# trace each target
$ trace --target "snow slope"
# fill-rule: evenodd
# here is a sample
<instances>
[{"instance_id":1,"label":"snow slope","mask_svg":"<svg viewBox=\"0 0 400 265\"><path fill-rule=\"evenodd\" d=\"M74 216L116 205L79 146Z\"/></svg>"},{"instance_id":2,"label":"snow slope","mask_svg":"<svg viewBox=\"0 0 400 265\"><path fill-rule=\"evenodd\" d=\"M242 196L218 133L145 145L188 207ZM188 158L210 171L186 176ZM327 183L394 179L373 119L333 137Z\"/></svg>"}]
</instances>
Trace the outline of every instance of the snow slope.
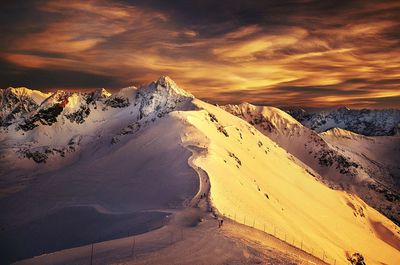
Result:
<instances>
[{"instance_id":1,"label":"snow slope","mask_svg":"<svg viewBox=\"0 0 400 265\"><path fill-rule=\"evenodd\" d=\"M354 192L370 205L396 222L400 224L400 208L399 179L400 173L398 156L392 154L400 154L400 137L394 136L388 137L366 137L341 129L335 129L319 134L301 124L285 112L277 108L264 106L256 106L246 103L238 105L229 105L221 107L229 112L251 123L261 132L277 143L283 148L300 160L307 166L321 175L327 184L338 189Z\"/></svg>"},{"instance_id":2,"label":"snow slope","mask_svg":"<svg viewBox=\"0 0 400 265\"><path fill-rule=\"evenodd\" d=\"M181 126L170 119L164 119L155 125L144 130L134 138L128 137L115 144L99 139L87 144L79 155L78 160L54 171L34 174L25 184L25 188L0 199L0 225L2 229L0 233L0 245L8 247L1 249L1 258L7 261L37 255L41 248L54 251L90 243L94 241L111 239L115 235L129 235L133 233L144 232L164 222L169 209L178 209L184 207L197 192L199 179L187 163L190 153L180 145L180 139L175 132L180 130ZM21 184L23 175L26 171L20 170L20 175L15 176ZM166 209L166 213L159 215L159 209ZM50 163L37 165L42 167ZM36 239L36 235L40 235L40 240ZM81 211L74 211L78 206ZM29 250L37 246L39 249Z\"/></svg>"},{"instance_id":3,"label":"snow slope","mask_svg":"<svg viewBox=\"0 0 400 265\"><path fill-rule=\"evenodd\" d=\"M166 218L169 209L181 208L187 205L196 194L199 186L199 179L196 173L187 163L191 152L182 147L178 132L182 130L182 125L167 117L160 120L169 110L183 106L190 110L191 95L173 90L174 83L165 83L165 77L145 87L132 90L131 98L117 102L130 102L128 106L114 108L107 104L108 97L89 104L84 99L92 94L68 94L68 102L52 124L36 121L38 125L30 130L18 130L18 124L12 124L1 131L0 158L0 246L8 246L0 249L0 263L5 264L11 261L36 255L44 249L53 251L97 241L101 237L104 241L114 235L135 232L145 232L160 223ZM88 116L80 115L82 122L66 117L82 107L90 110ZM151 94L138 95L143 89L151 89ZM140 127L140 131L130 131L132 123ZM59 102L56 95L54 104L49 104L50 108ZM159 209L166 209L165 214L159 214ZM85 231L85 236L79 235L81 230ZM39 233L42 240L35 240ZM58 229L53 229L56 221ZM53 242L57 237L57 245ZM70 220L74 220L73 226Z\"/></svg>"},{"instance_id":4,"label":"snow slope","mask_svg":"<svg viewBox=\"0 0 400 265\"><path fill-rule=\"evenodd\" d=\"M299 249L287 244L272 236L246 226L226 220L222 228L218 228L218 220L198 209L190 208L173 214L168 224L159 229L142 234L99 243L93 245L93 264L100 265L119 264L130 265L169 264L167 265L220 264L238 265L249 264L272 264L276 265L303 264L326 265L323 261L303 252ZM65 250L32 258L15 263L15 265L43 265L88 264L91 249L91 245L86 245L77 248ZM132 242L133 238L135 243L132 253ZM199 223L199 217L203 217L203 221Z\"/></svg>"},{"instance_id":5,"label":"snow slope","mask_svg":"<svg viewBox=\"0 0 400 265\"><path fill-rule=\"evenodd\" d=\"M338 263L346 263L345 259L346 253L350 254L356 251L361 252L366 258L366 263L376 264L380 263L393 264L400 258L399 245L398 227L378 212L370 207L357 197L348 193L331 189L316 179L289 154L274 142L247 123L215 107L196 100L197 106L206 110L181 113L189 123L202 133L202 139L192 140L195 131L189 131L183 141L191 144L208 145L208 154L197 157L193 162L208 173L211 184L211 200L218 211L233 216L240 222L244 222L244 218L249 222L273 224L279 229L299 241L303 240L304 244L311 247L321 247L327 250L327 255L336 259ZM379 229L381 225L385 227L384 231Z\"/></svg>"},{"instance_id":6,"label":"snow slope","mask_svg":"<svg viewBox=\"0 0 400 265\"><path fill-rule=\"evenodd\" d=\"M319 134L322 139L341 152L345 156L351 157L351 160L361 166L359 167L375 181L367 182L366 185L357 185L355 188L358 194L367 202L393 220L400 224L399 213L400 215L400 136L381 136L373 137L356 134L342 129L335 128Z\"/></svg>"},{"instance_id":7,"label":"snow slope","mask_svg":"<svg viewBox=\"0 0 400 265\"><path fill-rule=\"evenodd\" d=\"M400 193L400 156L395 154L400 154L400 136L387 136L373 137L360 135L352 132L337 128L335 128L319 134L327 143L340 150L352 157L352 160L361 165L364 170L371 176L373 175L375 179L390 187Z\"/></svg>"},{"instance_id":8,"label":"snow slope","mask_svg":"<svg viewBox=\"0 0 400 265\"><path fill-rule=\"evenodd\" d=\"M60 233L71 235L59 242L59 248L68 248L75 244L86 244L94 238L75 239L78 230L90 231L99 220L92 222L83 221L91 218L94 208L98 213L94 216L142 216L152 212L157 217L148 222L154 226L167 215L157 215L161 208L166 213L192 205L192 198L199 195L199 190L208 192L194 170L207 173L209 180L209 199L216 212L237 217L237 221L248 225L250 221L271 224L307 247L322 248L326 250L326 256L340 264L346 264L346 256L360 251L366 259L367 264L391 264L400 259L399 227L355 196L345 192L331 189L319 180L320 176L312 172L288 152L248 123L215 106L202 102L180 88L169 78L163 77L149 85L136 88L127 88L114 95L74 94L59 92L43 104L12 123L4 126L0 135L0 163L1 167L0 194L0 241L8 243L9 249L0 255L3 259L14 260L31 255L24 247L35 242L31 235L41 232L46 239L51 240L49 226L39 226L41 230L31 233L38 223L46 223L58 216ZM130 230L124 226L113 226L114 219L107 221L109 234ZM76 207L81 207L78 215L70 214ZM67 224L68 220L80 220L73 226ZM137 220L132 220L138 226L144 225ZM143 232L150 227L141 227ZM86 209L92 213L82 213ZM18 235L11 241L12 235Z\"/></svg>"}]
</instances>

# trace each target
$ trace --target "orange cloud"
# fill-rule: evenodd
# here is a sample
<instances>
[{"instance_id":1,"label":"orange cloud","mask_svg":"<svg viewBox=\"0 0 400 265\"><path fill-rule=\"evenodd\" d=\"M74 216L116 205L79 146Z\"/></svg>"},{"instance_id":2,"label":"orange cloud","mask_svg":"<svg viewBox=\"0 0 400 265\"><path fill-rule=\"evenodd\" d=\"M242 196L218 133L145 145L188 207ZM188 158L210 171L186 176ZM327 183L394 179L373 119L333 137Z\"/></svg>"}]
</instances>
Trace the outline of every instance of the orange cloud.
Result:
<instances>
[{"instance_id":1,"label":"orange cloud","mask_svg":"<svg viewBox=\"0 0 400 265\"><path fill-rule=\"evenodd\" d=\"M307 25L308 17L292 16L293 21L298 21L297 25L280 25L273 28L260 24L250 24L217 35L205 36L195 29L181 26L165 13L107 1L50 1L39 8L44 12L59 15L59 19L50 23L41 31L28 34L14 41L13 48L2 54L2 58L14 64L29 68L44 68L71 69L113 77L122 81L127 80L138 83L148 82L163 74L171 75L177 82L200 98L212 99L221 103L245 101L285 105L306 104L314 106L354 105L364 107L379 99L399 97L400 72L400 53L397 39L385 36L398 22L388 19L343 23L336 20L358 15L359 10L355 10L340 17L312 18L312 23ZM377 5L377 9L385 11L388 5ZM374 12L368 4L362 12Z\"/></svg>"},{"instance_id":2,"label":"orange cloud","mask_svg":"<svg viewBox=\"0 0 400 265\"><path fill-rule=\"evenodd\" d=\"M21 54L2 54L2 57L9 61L22 66L29 68L38 68L54 66L62 67L63 68L69 65L74 63L74 61L72 60L60 58L48 58L40 56Z\"/></svg>"}]
</instances>

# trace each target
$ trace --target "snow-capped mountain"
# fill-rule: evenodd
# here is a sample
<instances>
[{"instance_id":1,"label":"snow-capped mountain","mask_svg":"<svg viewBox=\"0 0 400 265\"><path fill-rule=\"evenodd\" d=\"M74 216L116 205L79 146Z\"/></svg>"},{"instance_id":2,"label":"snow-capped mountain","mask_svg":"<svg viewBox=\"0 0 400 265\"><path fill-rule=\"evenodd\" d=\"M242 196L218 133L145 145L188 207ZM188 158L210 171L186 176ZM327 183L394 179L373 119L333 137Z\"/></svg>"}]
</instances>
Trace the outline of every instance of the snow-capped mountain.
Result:
<instances>
[{"instance_id":1,"label":"snow-capped mountain","mask_svg":"<svg viewBox=\"0 0 400 265\"><path fill-rule=\"evenodd\" d=\"M177 87L175 83L167 77L163 77L147 86L143 86L138 89L134 87L124 89L118 94L114 96L104 89L99 89L93 92L87 93L69 92L59 91L45 94L34 90L29 90L25 88L9 88L1 91L0 97L2 108L0 114L0 125L5 128L14 125L17 130L29 131L41 124L46 125L51 125L59 119L68 119L70 122L83 123L89 115L92 108L96 110L99 104L101 111L106 111L110 108L125 108L131 105L130 109L137 109L137 119L140 120L150 114L160 117L165 113L169 112L177 107L178 103L181 103L187 99L193 98L193 96ZM128 96L123 96L124 91L135 91Z\"/></svg>"},{"instance_id":2,"label":"snow-capped mountain","mask_svg":"<svg viewBox=\"0 0 400 265\"><path fill-rule=\"evenodd\" d=\"M368 136L372 136L395 135L400 133L400 110L393 109L379 110L362 109L362 110L349 109L345 107L342 107L332 111L308 112L302 109L291 109L287 111L288 113L305 126L314 130L319 133L334 128L340 128L360 134Z\"/></svg>"},{"instance_id":3,"label":"snow-capped mountain","mask_svg":"<svg viewBox=\"0 0 400 265\"><path fill-rule=\"evenodd\" d=\"M319 134L301 124L285 112L274 107L256 106L246 103L238 105L227 105L222 108L238 117L244 119L301 161L307 166L322 176L329 186L354 192L370 205L377 209L399 224L400 220L400 156L395 154L400 154L400 137L391 136L369 137L336 128Z\"/></svg>"},{"instance_id":4,"label":"snow-capped mountain","mask_svg":"<svg viewBox=\"0 0 400 265\"><path fill-rule=\"evenodd\" d=\"M58 91L54 93L44 94L38 91L21 88L10 88L1 91L0 98L3 107L0 112L1 130L11 133L5 135L9 142L23 142L23 145L18 145L17 153L21 156L26 157L40 163L44 162L53 155L59 155L63 156L67 153L74 150L83 138L87 139L95 135L104 133L106 127L112 137L109 142L116 143L123 134L133 133L141 127L160 118L171 111L183 108L190 109L190 103L193 98L191 94L182 90L169 77L161 77L160 79L148 85L137 88L133 87L125 88L113 95L104 89L100 89L87 93ZM74 124L82 124L85 126L78 126ZM60 137L59 133L66 134Z\"/></svg>"},{"instance_id":5,"label":"snow-capped mountain","mask_svg":"<svg viewBox=\"0 0 400 265\"><path fill-rule=\"evenodd\" d=\"M51 251L93 242L103 231L107 240L125 227L118 226L100 230L98 218L121 218L121 225L139 227L158 227L167 221L170 214L185 207L199 207L203 202L217 215L235 216L237 222L248 225L250 219L258 230L261 224L269 224L309 249L325 249L324 258L346 265L348 256L355 252L362 253L367 262L390 264L400 259L398 248L400 228L353 193L332 189L322 181L324 177L310 168L257 128L274 128L303 137L304 128L285 113L273 114L271 120L252 125L216 106L203 102L180 88L168 76L161 79L139 88L127 87L112 95L103 90L87 93L69 93L60 91L34 100L32 95L37 92L29 91L22 99L12 94L10 101L8 92L2 91L2 103L9 107L2 110L1 117L3 121L0 136L0 242L7 242L5 255L0 255L0 262L5 263L39 254L41 249L24 248L24 241L33 242L39 232L41 242L57 238L57 244L50 244ZM316 152L324 149L323 138L318 145ZM281 119L279 115L286 115L287 121ZM309 130L309 136L318 137ZM23 106L16 111L16 104ZM31 102L29 109L26 102Z\"/></svg>"},{"instance_id":6,"label":"snow-capped mountain","mask_svg":"<svg viewBox=\"0 0 400 265\"><path fill-rule=\"evenodd\" d=\"M43 101L50 96L50 94L46 94L39 91L31 90L24 88L9 88L1 90L0 97L0 126L6 127L10 125L38 108Z\"/></svg>"}]
</instances>

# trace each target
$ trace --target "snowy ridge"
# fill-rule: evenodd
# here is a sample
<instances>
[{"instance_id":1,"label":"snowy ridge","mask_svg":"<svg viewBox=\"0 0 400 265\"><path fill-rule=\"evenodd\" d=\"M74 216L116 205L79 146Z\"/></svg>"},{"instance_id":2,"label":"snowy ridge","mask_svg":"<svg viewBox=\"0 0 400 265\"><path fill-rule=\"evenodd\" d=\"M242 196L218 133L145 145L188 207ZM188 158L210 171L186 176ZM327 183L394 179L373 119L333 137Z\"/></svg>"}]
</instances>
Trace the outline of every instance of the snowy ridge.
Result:
<instances>
[{"instance_id":1,"label":"snowy ridge","mask_svg":"<svg viewBox=\"0 0 400 265\"><path fill-rule=\"evenodd\" d=\"M22 87L23 88L12 88L2 89L0 92L0 126L8 126L17 121L21 119L36 109L46 98L50 96L50 94L46 94L39 91L34 90L30 90Z\"/></svg>"},{"instance_id":2,"label":"snowy ridge","mask_svg":"<svg viewBox=\"0 0 400 265\"><path fill-rule=\"evenodd\" d=\"M82 123L86 117L90 116L90 111L96 110L98 106L103 112L111 108L126 108L133 104L135 110L131 114L139 120L152 114L154 116L160 116L173 110L179 105L184 105L184 103L193 99L193 95L181 89L168 77L163 76L158 80L148 85L141 86L140 88L130 87L122 89L113 96L108 91L103 88L88 93L70 92L59 90L53 93L49 93L45 94L38 91L25 88L11 88L2 90L0 95L1 103L3 107L0 113L0 126L6 128L11 126L18 130L21 129L26 131L40 125L48 125L50 126L58 120L66 117L72 122Z\"/></svg>"},{"instance_id":3,"label":"snowy ridge","mask_svg":"<svg viewBox=\"0 0 400 265\"><path fill-rule=\"evenodd\" d=\"M92 135L96 135L106 127L112 143L118 142L123 135L135 133L141 128L172 111L182 109L191 109L190 103L193 98L191 94L181 89L168 77L162 77L156 81L138 88L130 87L122 89L113 95L104 89L98 89L89 93L58 91L47 94L41 94L37 91L26 89L7 89L0 92L3 107L0 113L0 128L8 132L14 132L14 134L5 134L7 141L18 142L25 138L24 146L19 149L17 153L24 157L32 159L36 162L45 163L48 158L58 154L64 156L66 152L56 150L77 150L76 145L73 149L69 147L70 138L66 139L57 136L57 131L61 130L64 135L85 135L89 139ZM32 97L37 94L42 95L41 100L36 102Z\"/></svg>"},{"instance_id":4,"label":"snowy ridge","mask_svg":"<svg viewBox=\"0 0 400 265\"><path fill-rule=\"evenodd\" d=\"M240 117L248 122L277 143L282 147L318 172L325 175L332 175L332 178L336 178L341 175L347 176L347 178L355 178L361 176L357 170L358 165L353 164L347 157L343 157L338 151L333 148L316 133L303 126L288 114L277 108L265 106L256 106L249 104L241 104L237 106L229 105L221 107L236 116Z\"/></svg>"},{"instance_id":5,"label":"snowy ridge","mask_svg":"<svg viewBox=\"0 0 400 265\"><path fill-rule=\"evenodd\" d=\"M314 130L319 133L334 128L340 128L360 134L368 136L372 136L395 135L399 133L400 125L400 110L393 109L375 110L361 109L363 110L354 110L343 107L333 111L323 111L311 113L301 109L293 109L286 111L305 126Z\"/></svg>"},{"instance_id":6,"label":"snowy ridge","mask_svg":"<svg viewBox=\"0 0 400 265\"><path fill-rule=\"evenodd\" d=\"M276 224L278 228L298 238L305 236L304 244L324 246L337 260L337 264L347 264L345 259L338 248L345 249L350 253L357 248L364 256L370 255L373 248L367 243L355 242L367 235L376 228L370 227L371 213L371 208L356 196L350 195L346 192L330 189L319 181L320 176L313 173L274 141L246 122L237 119L233 116L217 107L196 100L195 103L201 111L184 112L180 113L201 133L201 138L197 137L193 139L193 133L188 133L184 139L194 145L203 146L208 146L208 152L206 156L201 153L193 160L194 164L206 171L210 178L211 186L211 201L218 211L227 215L236 216L236 220L241 223L250 222L254 218L261 228L264 220ZM366 260L375 263L382 258L369 256ZM274 120L273 124L280 124ZM389 263L392 258L387 258ZM325 237L325 233L331 234ZM347 207L351 209L349 213Z\"/></svg>"},{"instance_id":7,"label":"snowy ridge","mask_svg":"<svg viewBox=\"0 0 400 265\"><path fill-rule=\"evenodd\" d=\"M155 112L156 112L158 116L162 115L163 113L167 113L175 109L179 105L188 101L191 101L194 97L189 93L183 90L176 85L175 82L168 77L162 76L157 81L153 82L146 86L139 87L136 94L136 101L135 103L139 104L140 118L145 117Z\"/></svg>"},{"instance_id":8,"label":"snowy ridge","mask_svg":"<svg viewBox=\"0 0 400 265\"><path fill-rule=\"evenodd\" d=\"M357 139L362 138L367 138L367 136L361 135L344 129L338 128L333 128L329 130L328 130L319 134L322 136L330 137L328 136L340 137L357 140Z\"/></svg>"},{"instance_id":9,"label":"snowy ridge","mask_svg":"<svg viewBox=\"0 0 400 265\"><path fill-rule=\"evenodd\" d=\"M288 114L278 108L266 106L257 106L247 103L243 103L238 105L230 105L222 106L223 109L233 114L246 120L251 124L259 127L270 132L278 130L281 133L287 134L296 131L302 127L302 125L292 117Z\"/></svg>"},{"instance_id":10,"label":"snowy ridge","mask_svg":"<svg viewBox=\"0 0 400 265\"><path fill-rule=\"evenodd\" d=\"M17 97L21 99L24 98L33 98L31 99L35 101L35 103L39 104L45 99L50 96L51 93L44 93L40 91L35 90L31 90L27 88L23 87L18 87L20 88L8 88L8 93L11 93Z\"/></svg>"},{"instance_id":11,"label":"snowy ridge","mask_svg":"<svg viewBox=\"0 0 400 265\"><path fill-rule=\"evenodd\" d=\"M255 106L247 104L222 106L222 108L252 124L260 131L303 162L307 166L319 173L330 186L351 191L355 190L358 195L368 203L396 222L400 223L399 207L400 197L400 182L398 181L400 174L399 164L400 160L391 158L386 154L400 154L400 137L369 137L357 134L343 129L335 128L319 134L314 131L303 126L288 114L276 108L271 107Z\"/></svg>"}]
</instances>

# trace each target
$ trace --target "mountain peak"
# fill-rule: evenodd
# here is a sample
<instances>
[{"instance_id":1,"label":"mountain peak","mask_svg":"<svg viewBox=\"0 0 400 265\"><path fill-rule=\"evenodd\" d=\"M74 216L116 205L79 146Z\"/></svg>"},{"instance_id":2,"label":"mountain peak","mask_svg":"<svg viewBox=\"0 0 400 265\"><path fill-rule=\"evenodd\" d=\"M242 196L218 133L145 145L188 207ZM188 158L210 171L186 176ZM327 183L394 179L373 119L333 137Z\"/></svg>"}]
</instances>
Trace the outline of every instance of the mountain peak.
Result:
<instances>
[{"instance_id":1,"label":"mountain peak","mask_svg":"<svg viewBox=\"0 0 400 265\"><path fill-rule=\"evenodd\" d=\"M37 94L41 94L47 96L51 93L44 93L40 91L32 89L31 89L24 87L10 87L5 90L9 93L12 93L17 96L31 96L31 95L36 93Z\"/></svg>"},{"instance_id":2,"label":"mountain peak","mask_svg":"<svg viewBox=\"0 0 400 265\"><path fill-rule=\"evenodd\" d=\"M349 107L344 106L341 107L336 110L339 112L346 112L351 110L348 108Z\"/></svg>"},{"instance_id":3,"label":"mountain peak","mask_svg":"<svg viewBox=\"0 0 400 265\"><path fill-rule=\"evenodd\" d=\"M135 104L140 104L140 117L142 118L153 114L158 116L162 116L164 114L183 107L185 106L194 99L193 95L180 88L172 79L166 76L162 76L157 80L150 83L150 84L139 87L135 93L135 99L134 97Z\"/></svg>"},{"instance_id":4,"label":"mountain peak","mask_svg":"<svg viewBox=\"0 0 400 265\"><path fill-rule=\"evenodd\" d=\"M167 86L165 85L173 86L177 86L175 82L168 76L160 76L160 77L156 82L160 84L160 85Z\"/></svg>"},{"instance_id":5,"label":"mountain peak","mask_svg":"<svg viewBox=\"0 0 400 265\"><path fill-rule=\"evenodd\" d=\"M335 127L324 132L320 133L320 135L325 136L339 137L346 138L364 137L366 137L359 134L340 128Z\"/></svg>"},{"instance_id":6,"label":"mountain peak","mask_svg":"<svg viewBox=\"0 0 400 265\"><path fill-rule=\"evenodd\" d=\"M167 93L174 93L185 97L189 97L194 98L194 96L190 93L181 88L168 76L162 76L156 81L155 82L156 88L159 89L160 87L165 89L169 92Z\"/></svg>"},{"instance_id":7,"label":"mountain peak","mask_svg":"<svg viewBox=\"0 0 400 265\"><path fill-rule=\"evenodd\" d=\"M9 87L3 91L3 97L4 97L11 94L18 98L29 98L33 100L36 104L40 104L42 101L51 95L51 93L44 93L40 91L26 88L27 87L19 87L13 88L15 87Z\"/></svg>"},{"instance_id":8,"label":"mountain peak","mask_svg":"<svg viewBox=\"0 0 400 265\"><path fill-rule=\"evenodd\" d=\"M99 96L102 97L110 97L112 94L104 88L100 88L96 89L94 93Z\"/></svg>"}]
</instances>

